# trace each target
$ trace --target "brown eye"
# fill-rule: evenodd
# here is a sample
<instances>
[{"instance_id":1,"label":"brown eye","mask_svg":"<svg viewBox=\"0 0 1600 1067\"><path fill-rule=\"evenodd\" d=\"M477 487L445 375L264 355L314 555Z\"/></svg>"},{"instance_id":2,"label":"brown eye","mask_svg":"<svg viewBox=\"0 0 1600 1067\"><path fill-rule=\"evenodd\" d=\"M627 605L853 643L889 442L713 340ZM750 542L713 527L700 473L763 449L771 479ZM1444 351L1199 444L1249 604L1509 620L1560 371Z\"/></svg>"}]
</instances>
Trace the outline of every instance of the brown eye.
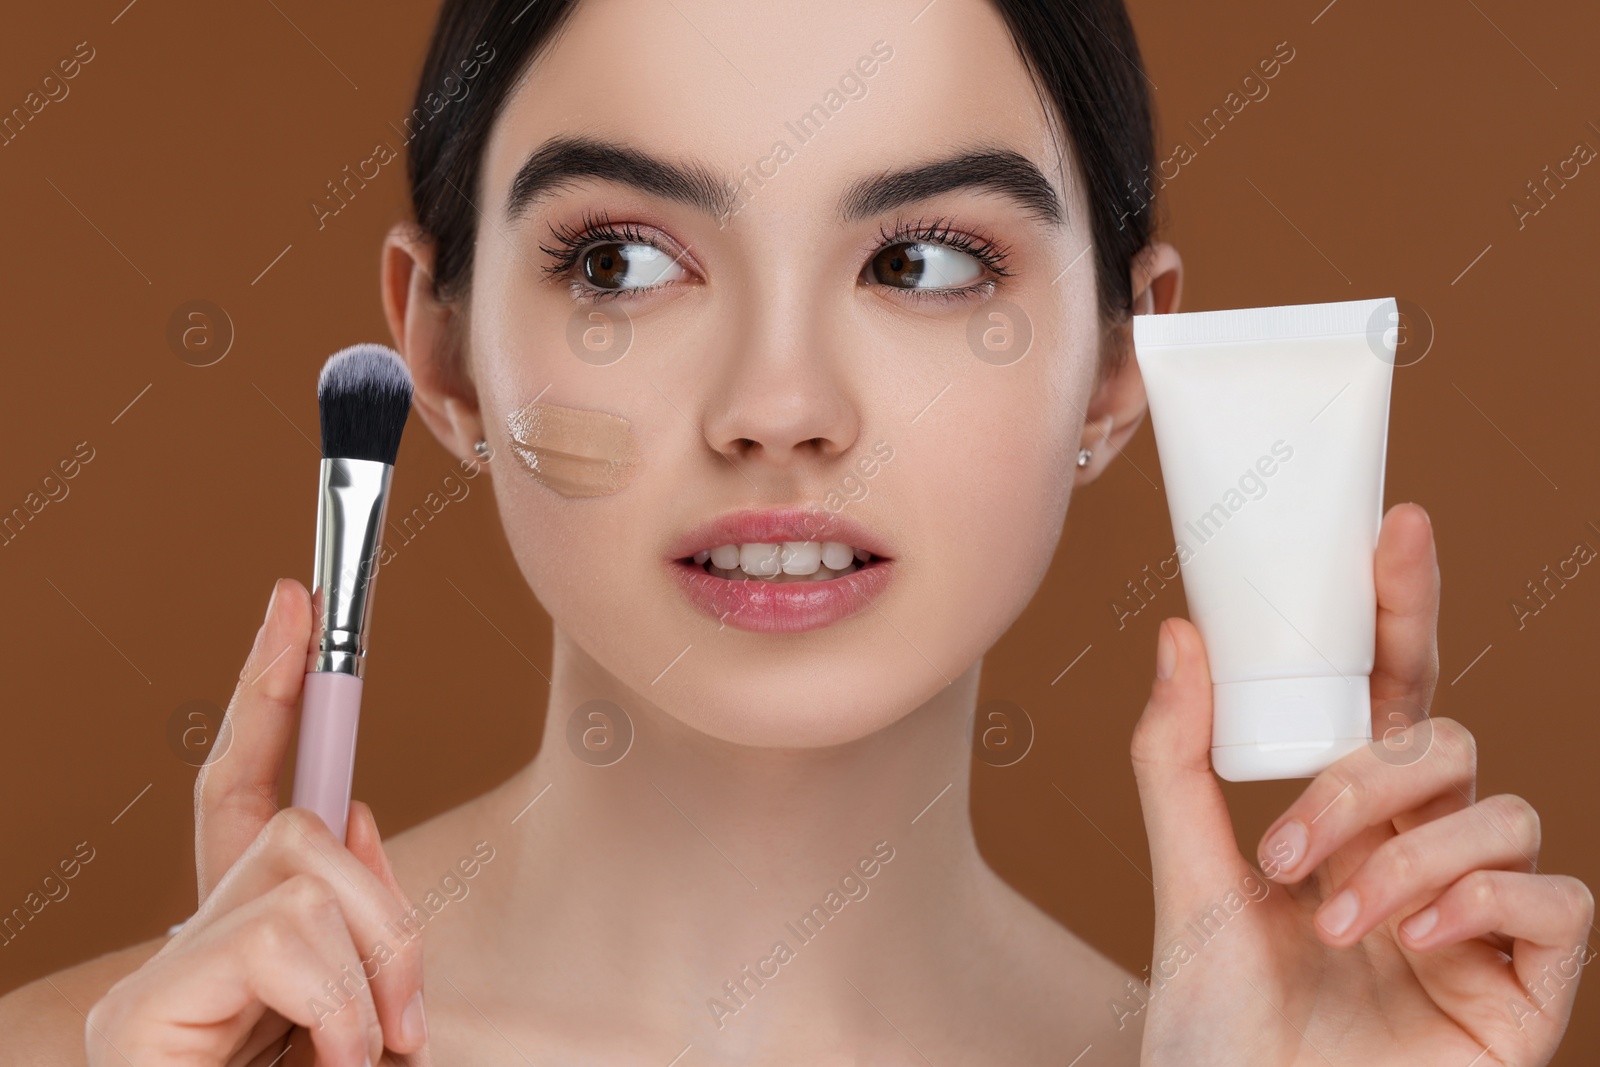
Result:
<instances>
[{"instance_id":1,"label":"brown eye","mask_svg":"<svg viewBox=\"0 0 1600 1067\"><path fill-rule=\"evenodd\" d=\"M593 246L582 255L580 262L585 280L596 288L612 290L647 287L676 276L669 272L683 270L667 254L651 245L629 242L605 242Z\"/></svg>"},{"instance_id":2,"label":"brown eye","mask_svg":"<svg viewBox=\"0 0 1600 1067\"><path fill-rule=\"evenodd\" d=\"M920 242L899 242L885 246L870 261L867 268L872 280L882 284L905 289L942 288L963 286L975 281L981 274L983 268L976 258L960 250L937 244Z\"/></svg>"}]
</instances>

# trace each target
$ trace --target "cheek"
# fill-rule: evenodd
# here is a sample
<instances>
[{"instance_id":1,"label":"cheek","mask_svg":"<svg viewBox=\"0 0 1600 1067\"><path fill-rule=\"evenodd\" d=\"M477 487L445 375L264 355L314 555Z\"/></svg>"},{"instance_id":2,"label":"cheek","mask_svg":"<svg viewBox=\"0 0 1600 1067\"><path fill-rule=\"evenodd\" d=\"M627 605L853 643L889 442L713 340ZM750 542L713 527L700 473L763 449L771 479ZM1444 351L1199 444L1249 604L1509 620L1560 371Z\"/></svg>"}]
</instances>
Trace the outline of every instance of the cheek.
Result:
<instances>
[{"instance_id":1,"label":"cheek","mask_svg":"<svg viewBox=\"0 0 1600 1067\"><path fill-rule=\"evenodd\" d=\"M953 405L935 443L944 455L944 469L927 482L922 490L931 503L943 495L934 487L948 480L953 490L948 506L985 537L985 544L1011 544L1035 554L1042 543L1053 544L1066 508L1074 477L1081 414L1088 404L1088 380L1093 372L1084 338L1076 331L1042 324L1027 356L1013 367L968 377L966 395Z\"/></svg>"},{"instance_id":2,"label":"cheek","mask_svg":"<svg viewBox=\"0 0 1600 1067\"><path fill-rule=\"evenodd\" d=\"M1060 535L1071 487L1070 463L1062 456L1063 421L1038 411L1030 414L996 409L987 422L975 412L963 422L973 430L941 441L928 463L920 495L927 512L928 546L936 555L933 562L951 585L949 604L963 606L950 621L964 629L1003 629L1020 613L1047 570ZM971 608L989 624L977 627Z\"/></svg>"},{"instance_id":3,"label":"cheek","mask_svg":"<svg viewBox=\"0 0 1600 1067\"><path fill-rule=\"evenodd\" d=\"M949 411L939 433L916 460L926 467L916 492L926 513L927 542L939 554L935 562L951 604L964 606L941 624L982 638L979 655L1015 620L1045 577L1060 538L1075 476L1081 411L1087 407L1094 349L1091 332L1068 328L1034 338L1036 347L1003 377L986 375L969 380L969 393Z\"/></svg>"},{"instance_id":4,"label":"cheek","mask_svg":"<svg viewBox=\"0 0 1600 1067\"><path fill-rule=\"evenodd\" d=\"M600 614L614 593L626 588L629 571L636 575L642 560L649 562L660 527L650 519L660 511L648 497L652 480L648 463L639 463L635 471L640 475L619 491L604 495L566 496L529 468L529 463L509 449L495 458L493 482L498 510L506 538L533 593L559 623L582 626L585 616Z\"/></svg>"},{"instance_id":5,"label":"cheek","mask_svg":"<svg viewBox=\"0 0 1600 1067\"><path fill-rule=\"evenodd\" d=\"M507 542L531 591L553 617L557 616L556 605L570 598L565 590L586 567L582 560L593 559L593 555L575 556L579 546L585 545L583 525L553 493L536 482L518 465L514 457L507 451L496 456L493 466L493 483L498 513Z\"/></svg>"},{"instance_id":6,"label":"cheek","mask_svg":"<svg viewBox=\"0 0 1600 1067\"><path fill-rule=\"evenodd\" d=\"M582 379L558 380L545 399L558 391L570 403L601 406L627 419L635 436L635 456L629 479L613 492L575 496L532 471L512 440L492 464L494 492L501 525L524 580L554 624L610 673L639 693L650 692L651 679L683 648L678 621L671 613L678 595L661 555L667 540L678 531L675 516L681 514L682 481L673 471L692 468L691 442L660 421L679 417L659 400L655 412L622 381L614 382L607 396L585 388ZM486 415L498 405L502 428L508 412L516 412L543 387L537 383L506 405L485 404Z\"/></svg>"},{"instance_id":7,"label":"cheek","mask_svg":"<svg viewBox=\"0 0 1600 1067\"><path fill-rule=\"evenodd\" d=\"M919 552L906 562L907 595L915 600L897 615L907 639L951 675L985 654L1022 612L1048 570L1061 530L1074 475L1065 438L1074 437L1078 419L1068 402L1051 405L1041 399L1052 392L1030 377L981 394L975 388L964 402L951 406L946 418L926 440L896 451L896 506L916 510Z\"/></svg>"}]
</instances>

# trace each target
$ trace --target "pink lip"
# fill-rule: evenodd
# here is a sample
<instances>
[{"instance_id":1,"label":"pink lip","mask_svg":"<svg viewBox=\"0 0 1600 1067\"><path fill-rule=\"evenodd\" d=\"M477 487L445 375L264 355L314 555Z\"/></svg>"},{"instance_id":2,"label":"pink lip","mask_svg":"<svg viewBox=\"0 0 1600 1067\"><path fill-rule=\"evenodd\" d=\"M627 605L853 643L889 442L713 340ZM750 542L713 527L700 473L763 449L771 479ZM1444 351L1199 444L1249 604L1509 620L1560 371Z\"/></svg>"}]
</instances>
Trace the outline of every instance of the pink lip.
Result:
<instances>
[{"instance_id":1,"label":"pink lip","mask_svg":"<svg viewBox=\"0 0 1600 1067\"><path fill-rule=\"evenodd\" d=\"M725 544L760 543L776 543L784 541L834 541L848 544L883 558L891 556L887 544L871 531L840 515L821 509L791 508L747 509L728 513L693 529L679 538L669 547L668 558L673 560L687 558L702 550L709 550Z\"/></svg>"},{"instance_id":2,"label":"pink lip","mask_svg":"<svg viewBox=\"0 0 1600 1067\"><path fill-rule=\"evenodd\" d=\"M680 536L670 550L667 565L691 602L705 614L735 628L760 633L796 633L827 627L866 608L886 587L894 573L894 561L888 557L886 544L871 532L849 520L827 512L797 508L733 511ZM804 582L767 582L758 578L724 579L711 574L690 559L697 552L727 544L808 541L838 541L870 552L875 558L842 577Z\"/></svg>"}]
</instances>

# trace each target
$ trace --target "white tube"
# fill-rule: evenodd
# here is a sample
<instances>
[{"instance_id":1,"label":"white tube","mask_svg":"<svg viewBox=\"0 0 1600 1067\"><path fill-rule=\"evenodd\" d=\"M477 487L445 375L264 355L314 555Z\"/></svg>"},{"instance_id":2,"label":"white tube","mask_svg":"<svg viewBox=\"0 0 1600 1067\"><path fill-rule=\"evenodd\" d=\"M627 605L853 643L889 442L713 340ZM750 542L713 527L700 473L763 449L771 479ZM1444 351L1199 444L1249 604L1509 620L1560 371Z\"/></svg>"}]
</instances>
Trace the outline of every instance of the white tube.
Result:
<instances>
[{"instance_id":1,"label":"white tube","mask_svg":"<svg viewBox=\"0 0 1600 1067\"><path fill-rule=\"evenodd\" d=\"M1373 564L1380 521L1388 416L1398 317L1394 298L1133 317L1134 345L1148 400L1189 612L1206 645L1213 684L1212 768L1230 781L1310 777L1372 738L1369 684L1374 661L1376 610Z\"/></svg>"}]
</instances>

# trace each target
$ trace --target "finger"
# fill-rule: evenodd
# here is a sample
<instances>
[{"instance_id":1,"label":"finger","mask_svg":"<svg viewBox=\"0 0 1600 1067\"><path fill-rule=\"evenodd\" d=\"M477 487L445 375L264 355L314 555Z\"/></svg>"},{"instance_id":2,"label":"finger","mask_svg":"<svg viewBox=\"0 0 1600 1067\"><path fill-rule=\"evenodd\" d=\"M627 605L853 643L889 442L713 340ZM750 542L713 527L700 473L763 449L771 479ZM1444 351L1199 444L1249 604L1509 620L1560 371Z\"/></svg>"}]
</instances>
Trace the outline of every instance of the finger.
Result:
<instances>
[{"instance_id":1,"label":"finger","mask_svg":"<svg viewBox=\"0 0 1600 1067\"><path fill-rule=\"evenodd\" d=\"M367 866L391 892L397 904L408 909L412 902L399 884L386 853L382 846L381 836L370 808L365 802L353 799L350 804L349 821L346 839L346 848Z\"/></svg>"},{"instance_id":2,"label":"finger","mask_svg":"<svg viewBox=\"0 0 1600 1067\"><path fill-rule=\"evenodd\" d=\"M280 579L275 585L266 617L248 656L225 716L232 740L218 758L207 760L195 782L196 861L201 902L277 811L278 783L296 721L312 627L310 595L296 579Z\"/></svg>"},{"instance_id":3,"label":"finger","mask_svg":"<svg viewBox=\"0 0 1600 1067\"><path fill-rule=\"evenodd\" d=\"M344 979L360 965L336 897L322 880L305 875L279 884L273 890L191 935L185 951L153 960L129 976L90 1012L90 1030L127 1055L130 1049L168 1054L160 1036L176 1029L218 1040L228 1052L260 1017L263 1006L306 1028L319 1054L318 1062L356 1067L376 1062L382 1051L382 1033L367 989Z\"/></svg>"},{"instance_id":4,"label":"finger","mask_svg":"<svg viewBox=\"0 0 1600 1067\"><path fill-rule=\"evenodd\" d=\"M1158 637L1157 670L1150 697L1132 736L1131 755L1146 826L1157 894L1172 902L1186 890L1205 895L1216 885L1235 882L1245 872L1219 783L1210 766L1212 727L1212 685L1202 637L1190 621L1176 617L1163 620ZM1170 677L1162 677L1170 664Z\"/></svg>"},{"instance_id":5,"label":"finger","mask_svg":"<svg viewBox=\"0 0 1600 1067\"><path fill-rule=\"evenodd\" d=\"M369 986L387 1046L400 1053L414 1051L426 1040L420 998L422 979L422 927L410 915L410 900L398 901L390 886L336 839L321 818L307 809L286 808L277 813L204 904L196 919L205 925L212 915L237 908L274 890L276 886L299 877L314 876L328 885L340 907L351 938L360 953L356 978Z\"/></svg>"},{"instance_id":6,"label":"finger","mask_svg":"<svg viewBox=\"0 0 1600 1067\"><path fill-rule=\"evenodd\" d=\"M1469 805L1476 772L1475 742L1468 730L1453 719L1438 717L1410 728L1431 730L1431 743L1414 762L1396 766L1376 753L1383 745L1377 741L1344 756L1316 776L1310 785L1263 836L1259 852L1264 862L1280 854L1295 857L1267 873L1281 882L1292 883L1316 868L1323 860L1366 829L1430 804L1439 814Z\"/></svg>"},{"instance_id":7,"label":"finger","mask_svg":"<svg viewBox=\"0 0 1600 1067\"><path fill-rule=\"evenodd\" d=\"M1426 716L1438 678L1437 623L1440 595L1440 578L1431 523L1425 510L1418 504L1408 503L1393 506L1382 523L1374 559L1374 572L1377 608L1374 668L1370 679L1375 738L1396 724L1389 714L1404 715L1409 723Z\"/></svg>"},{"instance_id":8,"label":"finger","mask_svg":"<svg viewBox=\"0 0 1600 1067\"><path fill-rule=\"evenodd\" d=\"M1481 869L1533 871L1540 840L1539 815L1525 799L1508 793L1486 798L1469 808L1402 833L1380 845L1318 910L1314 918L1321 938L1330 945L1354 944L1387 918L1411 902L1430 900L1470 871Z\"/></svg>"},{"instance_id":9,"label":"finger","mask_svg":"<svg viewBox=\"0 0 1600 1067\"><path fill-rule=\"evenodd\" d=\"M1464 876L1426 907L1409 917L1398 927L1403 945L1417 951L1430 951L1495 932L1515 938L1511 960L1520 983L1534 1000L1528 1009L1549 1011L1552 1001L1559 1007L1558 1019L1569 1009L1582 965L1594 958L1585 941L1594 917L1594 896L1584 882L1570 876L1478 870Z\"/></svg>"},{"instance_id":10,"label":"finger","mask_svg":"<svg viewBox=\"0 0 1600 1067\"><path fill-rule=\"evenodd\" d=\"M352 800L345 846L387 887L402 912L409 913L413 905L398 882L382 843L370 807L361 801ZM417 958L416 989L411 993L401 1010L399 1026L406 1043L395 1051L412 1051L426 1044L427 1038L423 993L424 975L421 958L422 943L419 936L415 941Z\"/></svg>"}]
</instances>

